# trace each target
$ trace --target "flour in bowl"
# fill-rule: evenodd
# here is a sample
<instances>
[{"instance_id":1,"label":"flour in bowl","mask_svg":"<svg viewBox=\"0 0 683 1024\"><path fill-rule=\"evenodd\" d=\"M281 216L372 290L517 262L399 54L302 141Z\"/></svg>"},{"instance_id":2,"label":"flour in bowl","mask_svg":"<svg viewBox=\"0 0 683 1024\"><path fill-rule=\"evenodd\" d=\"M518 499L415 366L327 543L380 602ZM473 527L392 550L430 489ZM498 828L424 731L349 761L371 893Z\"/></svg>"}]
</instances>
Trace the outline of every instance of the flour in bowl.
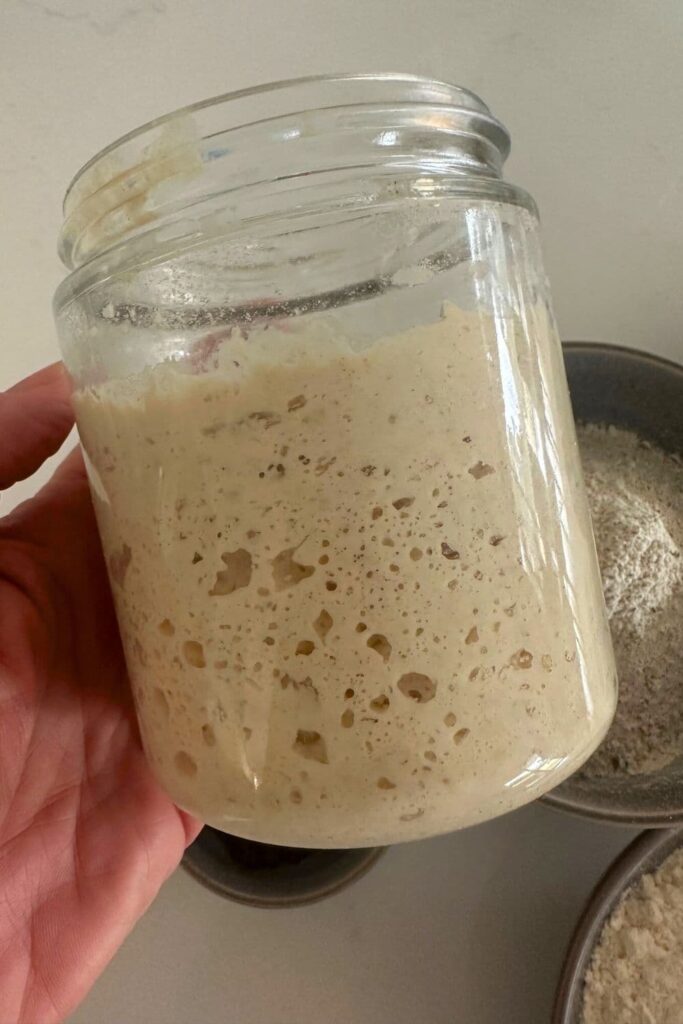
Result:
<instances>
[{"instance_id":1,"label":"flour in bowl","mask_svg":"<svg viewBox=\"0 0 683 1024\"><path fill-rule=\"evenodd\" d=\"M663 767L683 752L683 515L683 463L625 430L590 425L579 427L578 435L615 652L620 689L616 717L606 739L587 765L586 774L599 776L649 773Z\"/></svg>"},{"instance_id":2,"label":"flour in bowl","mask_svg":"<svg viewBox=\"0 0 683 1024\"><path fill-rule=\"evenodd\" d=\"M604 928L586 976L582 1024L679 1024L683 1018L683 974L680 969L683 958L683 850L679 849L666 859L656 872L645 875L624 896Z\"/></svg>"}]
</instances>

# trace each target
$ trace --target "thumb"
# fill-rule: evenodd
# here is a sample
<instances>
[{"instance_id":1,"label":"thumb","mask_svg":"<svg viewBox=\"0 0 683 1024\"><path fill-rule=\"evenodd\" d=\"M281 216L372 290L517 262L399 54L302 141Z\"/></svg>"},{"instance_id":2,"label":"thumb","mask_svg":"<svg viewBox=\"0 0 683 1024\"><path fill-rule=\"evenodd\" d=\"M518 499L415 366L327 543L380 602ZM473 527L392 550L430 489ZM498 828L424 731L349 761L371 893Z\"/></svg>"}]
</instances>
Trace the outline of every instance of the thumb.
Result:
<instances>
[{"instance_id":1,"label":"thumb","mask_svg":"<svg viewBox=\"0 0 683 1024\"><path fill-rule=\"evenodd\" d=\"M73 426L74 418L70 400L70 384L62 363L55 363L28 377L0 395L0 491L32 475L46 459L58 450Z\"/></svg>"}]
</instances>

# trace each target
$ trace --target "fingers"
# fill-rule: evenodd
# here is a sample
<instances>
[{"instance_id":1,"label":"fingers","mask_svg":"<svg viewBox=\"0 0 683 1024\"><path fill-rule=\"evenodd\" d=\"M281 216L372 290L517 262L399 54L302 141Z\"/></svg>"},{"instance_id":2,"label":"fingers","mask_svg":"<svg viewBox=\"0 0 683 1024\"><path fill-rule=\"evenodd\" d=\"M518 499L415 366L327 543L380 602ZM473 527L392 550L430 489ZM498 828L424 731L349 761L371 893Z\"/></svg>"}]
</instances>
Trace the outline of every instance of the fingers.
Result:
<instances>
[{"instance_id":1,"label":"fingers","mask_svg":"<svg viewBox=\"0 0 683 1024\"><path fill-rule=\"evenodd\" d=\"M50 480L39 493L46 493L58 488L74 486L80 484L87 485L87 478L83 455L80 445L76 445L66 456L56 469Z\"/></svg>"},{"instance_id":2,"label":"fingers","mask_svg":"<svg viewBox=\"0 0 683 1024\"><path fill-rule=\"evenodd\" d=\"M70 387L67 375L61 363L55 363L28 377L0 395L0 491L32 475L46 459L57 451L69 433L74 421L70 398Z\"/></svg>"},{"instance_id":3,"label":"fingers","mask_svg":"<svg viewBox=\"0 0 683 1024\"><path fill-rule=\"evenodd\" d=\"M90 542L90 536L94 528L93 510L81 448L77 444L60 463L48 481L28 500L20 504L0 522L4 527L18 530L25 539L39 540L48 545L56 545L61 552L65 542L65 531L82 554Z\"/></svg>"},{"instance_id":4,"label":"fingers","mask_svg":"<svg viewBox=\"0 0 683 1024\"><path fill-rule=\"evenodd\" d=\"M86 471L81 446L77 445L66 454L49 479L31 499L30 504L34 506L40 516L46 506L50 506L54 509L81 503L85 496L89 507L90 502Z\"/></svg>"}]
</instances>

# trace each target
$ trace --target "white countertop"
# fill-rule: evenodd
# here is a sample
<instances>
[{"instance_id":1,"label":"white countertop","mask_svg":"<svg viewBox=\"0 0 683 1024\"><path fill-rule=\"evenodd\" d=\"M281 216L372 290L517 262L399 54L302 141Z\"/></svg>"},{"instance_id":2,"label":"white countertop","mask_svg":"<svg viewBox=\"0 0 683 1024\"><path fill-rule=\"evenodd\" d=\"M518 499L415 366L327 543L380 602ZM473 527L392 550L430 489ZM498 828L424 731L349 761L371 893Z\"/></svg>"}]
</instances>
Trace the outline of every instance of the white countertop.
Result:
<instances>
[{"instance_id":1,"label":"white countertop","mask_svg":"<svg viewBox=\"0 0 683 1024\"><path fill-rule=\"evenodd\" d=\"M563 954L579 910L602 871L635 832L592 825L536 805L462 833L392 848L364 878L328 901L295 910L256 910L214 896L181 870L174 875L69 1024L453 1024L547 1024Z\"/></svg>"},{"instance_id":2,"label":"white countertop","mask_svg":"<svg viewBox=\"0 0 683 1024\"><path fill-rule=\"evenodd\" d=\"M563 337L618 342L683 360L683 135L681 129L683 7L679 0L618 0L558 2L517 0L235 0L3 0L0 15L0 222L2 229L0 388L57 356L49 302L61 271L54 253L63 189L80 164L119 134L181 104L259 81L334 70L408 70L460 82L482 95L513 135L508 177L529 189L541 206L547 262ZM442 1024L546 1024L563 948L584 900L600 873L633 833L574 820L537 806L461 834L393 849L360 883L326 902L294 911L259 911L227 903L177 871L70 1024ZM4 505L31 491L35 483L16 488Z\"/></svg>"}]
</instances>

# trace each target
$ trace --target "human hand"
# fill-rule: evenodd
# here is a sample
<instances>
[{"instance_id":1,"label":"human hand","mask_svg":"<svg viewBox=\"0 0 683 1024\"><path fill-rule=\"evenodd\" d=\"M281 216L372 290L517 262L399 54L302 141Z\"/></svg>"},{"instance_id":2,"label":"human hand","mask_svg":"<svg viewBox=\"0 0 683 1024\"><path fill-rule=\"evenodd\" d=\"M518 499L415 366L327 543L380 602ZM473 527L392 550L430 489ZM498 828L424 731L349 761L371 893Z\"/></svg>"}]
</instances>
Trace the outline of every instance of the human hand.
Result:
<instances>
[{"instance_id":1,"label":"human hand","mask_svg":"<svg viewBox=\"0 0 683 1024\"><path fill-rule=\"evenodd\" d=\"M84 995L180 859L200 827L191 817L175 807L152 777L140 745L112 603L80 452L73 452L39 494L0 521L0 1024L51 1024L62 1021ZM68 382L60 364L37 373L0 396L0 490L33 473L63 443L73 423Z\"/></svg>"}]
</instances>

